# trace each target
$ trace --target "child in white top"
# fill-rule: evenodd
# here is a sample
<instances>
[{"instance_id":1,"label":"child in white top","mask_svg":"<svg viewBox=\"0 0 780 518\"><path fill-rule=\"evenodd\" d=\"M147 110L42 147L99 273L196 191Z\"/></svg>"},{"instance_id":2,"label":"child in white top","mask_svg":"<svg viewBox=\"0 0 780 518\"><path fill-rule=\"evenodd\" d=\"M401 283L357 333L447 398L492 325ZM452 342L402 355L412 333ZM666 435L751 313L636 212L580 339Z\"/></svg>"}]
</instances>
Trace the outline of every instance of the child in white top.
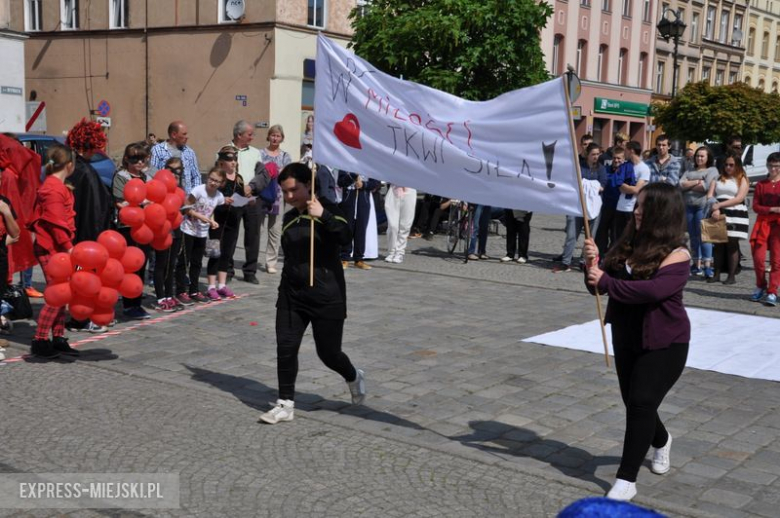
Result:
<instances>
[{"instance_id":1,"label":"child in white top","mask_svg":"<svg viewBox=\"0 0 780 518\"><path fill-rule=\"evenodd\" d=\"M210 300L200 292L198 284L209 229L215 229L220 226L213 218L213 214L216 207L227 202L219 188L224 184L226 177L225 172L219 168L215 167L210 170L207 182L192 189L185 204L193 206L185 214L181 227L184 240L183 260L179 261L177 267L179 279L187 269L189 276L189 297L195 302L206 302Z\"/></svg>"}]
</instances>

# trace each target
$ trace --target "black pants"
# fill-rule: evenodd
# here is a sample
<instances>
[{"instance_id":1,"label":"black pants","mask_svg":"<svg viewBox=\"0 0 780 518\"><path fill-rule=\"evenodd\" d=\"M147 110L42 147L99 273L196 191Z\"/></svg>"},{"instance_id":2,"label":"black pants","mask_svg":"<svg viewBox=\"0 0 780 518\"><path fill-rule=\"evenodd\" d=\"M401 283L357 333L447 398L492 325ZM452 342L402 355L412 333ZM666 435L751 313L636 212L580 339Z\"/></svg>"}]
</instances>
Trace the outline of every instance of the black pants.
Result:
<instances>
[{"instance_id":1,"label":"black pants","mask_svg":"<svg viewBox=\"0 0 780 518\"><path fill-rule=\"evenodd\" d=\"M526 213L522 221L516 220L512 210L504 209L507 234L507 256L514 258L515 253L518 253L518 257L528 259L528 253L530 234L530 223L532 216L531 212Z\"/></svg>"},{"instance_id":2,"label":"black pants","mask_svg":"<svg viewBox=\"0 0 780 518\"><path fill-rule=\"evenodd\" d=\"M616 209L603 205L600 214L599 224L596 235L595 242L602 257L605 256L610 247L614 244L619 236L616 233L615 219L617 214Z\"/></svg>"},{"instance_id":3,"label":"black pants","mask_svg":"<svg viewBox=\"0 0 780 518\"><path fill-rule=\"evenodd\" d=\"M340 206L344 213L353 235L353 242L342 247L341 258L345 261L352 260L356 262L363 260L365 251L366 235L371 208L370 203L370 193L363 190L350 190L345 192L345 196Z\"/></svg>"},{"instance_id":4,"label":"black pants","mask_svg":"<svg viewBox=\"0 0 780 518\"><path fill-rule=\"evenodd\" d=\"M183 249L176 264L176 280L178 289L182 289L187 287L187 274L189 277L189 289L185 290L190 294L199 292L199 278L202 266L202 261L205 250L207 237L195 237L183 232Z\"/></svg>"},{"instance_id":5,"label":"black pants","mask_svg":"<svg viewBox=\"0 0 780 518\"><path fill-rule=\"evenodd\" d=\"M244 231L244 237L245 259L242 269L244 277L255 276L258 268L258 261L260 241L260 228L259 228L261 204L259 201L254 205L248 205L242 208L231 208L229 212L235 212L237 219L243 221ZM230 272L231 276L234 272L233 259L233 253L229 253L228 262L224 269L220 266L218 270ZM232 250L235 251L235 243ZM237 241L238 233L235 238ZM235 228L238 229L238 223Z\"/></svg>"},{"instance_id":6,"label":"black pants","mask_svg":"<svg viewBox=\"0 0 780 518\"><path fill-rule=\"evenodd\" d=\"M634 483L640 467L651 445L656 449L665 445L668 439L668 433L658 415L657 411L665 396L679 378L684 368L689 348L688 343L676 343L665 349L649 350L642 349L639 344L615 344L615 362L622 398L626 408L626 427L622 459L616 477Z\"/></svg>"},{"instance_id":7,"label":"black pants","mask_svg":"<svg viewBox=\"0 0 780 518\"><path fill-rule=\"evenodd\" d=\"M308 313L278 307L276 317L277 359L277 367L279 386L279 399L294 400L295 386L298 370L298 354L304 333L310 322L312 326L312 331L317 353L321 361L329 368L337 372L348 382L355 381L357 374L356 370L345 353L341 351L344 319L326 319L312 318Z\"/></svg>"},{"instance_id":8,"label":"black pants","mask_svg":"<svg viewBox=\"0 0 780 518\"><path fill-rule=\"evenodd\" d=\"M633 212L626 212L616 211L613 222L613 230L616 240L619 239L630 222ZM600 254L604 256L606 252L599 249Z\"/></svg>"},{"instance_id":9,"label":"black pants","mask_svg":"<svg viewBox=\"0 0 780 518\"><path fill-rule=\"evenodd\" d=\"M151 247L148 245L140 245L133 240L131 236L131 227L120 227L119 231L126 239L128 246L135 246L141 249L144 253L144 263L137 272L124 272L127 273L136 273L145 283L145 274L147 261L151 251ZM142 293L139 297L133 298L122 297L123 305L124 310L135 307L141 307L144 295Z\"/></svg>"},{"instance_id":10,"label":"black pants","mask_svg":"<svg viewBox=\"0 0 780 518\"><path fill-rule=\"evenodd\" d=\"M239 234L239 229L244 212L243 207L235 208L231 207L221 218L215 218L221 227L210 231L210 238L215 239L220 239L220 258L209 258L207 264L207 275L217 275L218 271L228 272L231 268ZM257 261L257 253L255 256L255 272ZM245 222L245 233L247 231Z\"/></svg>"},{"instance_id":11,"label":"black pants","mask_svg":"<svg viewBox=\"0 0 780 518\"><path fill-rule=\"evenodd\" d=\"M176 266L182 247L182 231L178 229L173 232L173 241L171 247L166 250L160 251L155 251L155 257L153 274L154 286L157 299L171 298L177 293L186 289L182 284L175 287L180 291L174 292L174 282Z\"/></svg>"}]
</instances>

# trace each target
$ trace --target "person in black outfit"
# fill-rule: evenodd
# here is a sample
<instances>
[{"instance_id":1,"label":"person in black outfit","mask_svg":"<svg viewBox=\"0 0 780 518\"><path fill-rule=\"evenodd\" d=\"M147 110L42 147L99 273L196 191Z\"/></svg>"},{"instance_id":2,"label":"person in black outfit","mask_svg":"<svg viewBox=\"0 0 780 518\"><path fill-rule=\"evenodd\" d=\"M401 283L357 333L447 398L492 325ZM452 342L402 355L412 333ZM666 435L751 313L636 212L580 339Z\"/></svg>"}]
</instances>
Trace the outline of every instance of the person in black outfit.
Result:
<instances>
[{"instance_id":1,"label":"person in black outfit","mask_svg":"<svg viewBox=\"0 0 780 518\"><path fill-rule=\"evenodd\" d=\"M282 169L279 180L285 202L294 208L284 215L281 243L285 258L276 307L277 367L279 386L278 399L272 409L260 416L260 421L271 424L293 420L295 383L298 369L298 353L304 333L310 322L318 356L326 366L337 372L347 381L354 405L362 404L366 395L364 371L355 368L341 348L344 322L346 315L346 288L343 269L340 263L341 248L351 242L352 236L347 220L336 205L325 200L311 199L311 171L305 164L293 163ZM309 286L311 219L314 218L314 286Z\"/></svg>"},{"instance_id":2,"label":"person in black outfit","mask_svg":"<svg viewBox=\"0 0 780 518\"><path fill-rule=\"evenodd\" d=\"M380 182L355 173L340 171L337 182L339 187L343 188L343 199L340 205L354 238L354 248L352 240L345 244L341 252L342 267L347 269L350 260L354 261L355 268L367 270L372 268L363 261L365 251L366 235L370 216L372 192L380 187Z\"/></svg>"}]
</instances>

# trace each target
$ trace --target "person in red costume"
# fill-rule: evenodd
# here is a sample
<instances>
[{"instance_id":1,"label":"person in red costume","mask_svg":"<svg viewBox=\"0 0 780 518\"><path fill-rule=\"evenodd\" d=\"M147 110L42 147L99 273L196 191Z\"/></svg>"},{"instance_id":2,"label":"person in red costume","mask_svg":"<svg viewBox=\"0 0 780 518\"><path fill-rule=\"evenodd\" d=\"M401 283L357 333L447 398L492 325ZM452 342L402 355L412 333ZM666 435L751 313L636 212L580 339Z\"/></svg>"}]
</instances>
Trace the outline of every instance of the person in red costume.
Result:
<instances>
[{"instance_id":1,"label":"person in red costume","mask_svg":"<svg viewBox=\"0 0 780 518\"><path fill-rule=\"evenodd\" d=\"M75 170L75 155L69 147L59 144L53 144L47 151L47 159L45 167L46 179L38 192L31 226L36 235L35 254L47 278L47 283L52 282L46 270L52 255L61 252L70 252L73 248L73 242L76 230L75 224L74 197L65 181ZM54 308L45 303L39 314L36 332L32 341L31 351L33 355L47 359L56 358L61 353L78 356L78 351L71 348L65 336L65 307ZM52 339L48 339L51 331Z\"/></svg>"},{"instance_id":2,"label":"person in red costume","mask_svg":"<svg viewBox=\"0 0 780 518\"><path fill-rule=\"evenodd\" d=\"M778 288L780 284L780 153L775 152L769 155L766 160L768 176L756 184L754 194L752 207L758 216L750 240L756 278L756 287L751 297L753 302L761 302L769 306L777 306ZM770 262L769 283L766 278L766 259L768 251Z\"/></svg>"}]
</instances>

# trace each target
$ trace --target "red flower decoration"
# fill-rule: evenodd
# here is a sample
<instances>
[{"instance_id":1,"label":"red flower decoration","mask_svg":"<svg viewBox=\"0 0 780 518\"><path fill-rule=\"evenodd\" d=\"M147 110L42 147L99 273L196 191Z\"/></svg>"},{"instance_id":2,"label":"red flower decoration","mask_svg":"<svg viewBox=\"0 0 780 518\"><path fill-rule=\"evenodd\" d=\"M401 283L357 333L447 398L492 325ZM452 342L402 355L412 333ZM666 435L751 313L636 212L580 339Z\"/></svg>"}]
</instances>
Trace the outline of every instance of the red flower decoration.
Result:
<instances>
[{"instance_id":1,"label":"red flower decoration","mask_svg":"<svg viewBox=\"0 0 780 518\"><path fill-rule=\"evenodd\" d=\"M66 141L67 145L79 152L94 150L104 151L106 149L107 139L102 127L97 121L89 121L83 119L73 127L68 133Z\"/></svg>"}]
</instances>

